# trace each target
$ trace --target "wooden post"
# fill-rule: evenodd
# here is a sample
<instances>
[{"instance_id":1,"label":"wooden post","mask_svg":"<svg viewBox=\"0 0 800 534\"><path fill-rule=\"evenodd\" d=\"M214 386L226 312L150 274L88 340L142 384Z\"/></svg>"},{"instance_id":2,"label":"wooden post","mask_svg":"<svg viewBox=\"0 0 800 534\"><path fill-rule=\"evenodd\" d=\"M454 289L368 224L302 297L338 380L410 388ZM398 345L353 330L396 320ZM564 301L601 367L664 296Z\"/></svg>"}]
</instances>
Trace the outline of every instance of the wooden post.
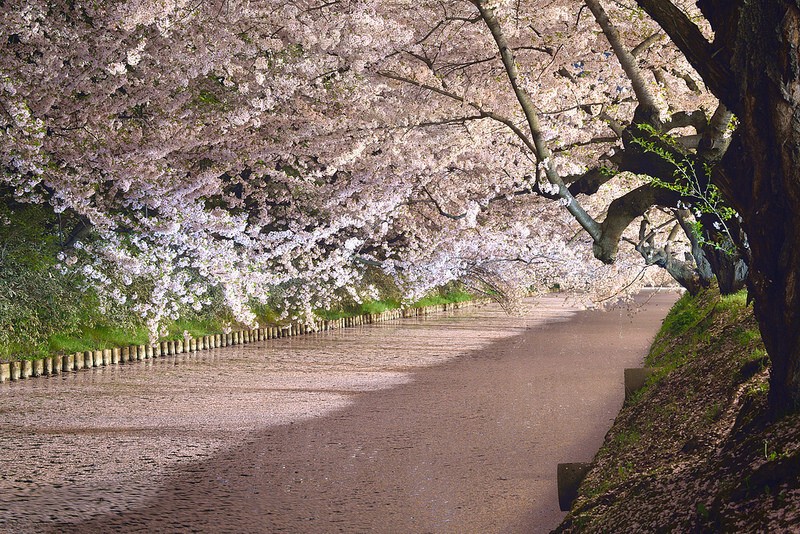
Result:
<instances>
[{"instance_id":1,"label":"wooden post","mask_svg":"<svg viewBox=\"0 0 800 534\"><path fill-rule=\"evenodd\" d=\"M50 374L55 375L60 374L61 368L61 356L51 356L50 359Z\"/></svg>"},{"instance_id":2,"label":"wooden post","mask_svg":"<svg viewBox=\"0 0 800 534\"><path fill-rule=\"evenodd\" d=\"M10 379L11 381L15 381L20 379L21 371L21 362L17 361L13 361L9 363Z\"/></svg>"}]
</instances>

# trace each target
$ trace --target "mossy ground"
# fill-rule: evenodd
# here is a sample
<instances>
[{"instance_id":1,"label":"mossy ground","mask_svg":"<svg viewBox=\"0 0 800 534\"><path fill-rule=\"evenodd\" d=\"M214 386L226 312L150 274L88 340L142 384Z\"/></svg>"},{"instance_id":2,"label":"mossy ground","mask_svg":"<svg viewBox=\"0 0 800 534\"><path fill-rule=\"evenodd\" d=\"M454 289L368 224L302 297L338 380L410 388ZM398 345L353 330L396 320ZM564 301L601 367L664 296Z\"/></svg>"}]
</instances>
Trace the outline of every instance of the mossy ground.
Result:
<instances>
[{"instance_id":1,"label":"mossy ground","mask_svg":"<svg viewBox=\"0 0 800 534\"><path fill-rule=\"evenodd\" d=\"M694 297L685 294L668 314L644 365L660 368L644 388L625 403L579 491L579 497L557 532L787 532L800 525L800 415L792 415L773 422L766 416L768 362L755 319L743 293L722 298L713 290Z\"/></svg>"}]
</instances>

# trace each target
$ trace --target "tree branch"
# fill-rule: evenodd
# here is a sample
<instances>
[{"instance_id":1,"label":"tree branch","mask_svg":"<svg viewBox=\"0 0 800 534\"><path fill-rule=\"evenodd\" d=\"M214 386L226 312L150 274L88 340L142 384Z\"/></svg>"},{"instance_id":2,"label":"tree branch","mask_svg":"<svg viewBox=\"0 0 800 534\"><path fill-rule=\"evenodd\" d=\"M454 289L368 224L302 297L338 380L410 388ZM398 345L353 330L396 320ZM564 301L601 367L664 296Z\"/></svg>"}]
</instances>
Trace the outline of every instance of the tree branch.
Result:
<instances>
[{"instance_id":1,"label":"tree branch","mask_svg":"<svg viewBox=\"0 0 800 534\"><path fill-rule=\"evenodd\" d=\"M650 16L665 32L686 57L689 62L700 75L713 93L730 108L734 109L737 102L735 86L732 82L734 78L729 66L729 62L723 49L714 46L706 40L699 28L691 21L687 15L669 0L637 0L637 4L645 10Z\"/></svg>"},{"instance_id":2,"label":"tree branch","mask_svg":"<svg viewBox=\"0 0 800 534\"><path fill-rule=\"evenodd\" d=\"M461 96L448 90L429 85L412 79L385 71L382 71L377 74L386 78L405 83L427 90L471 107L480 113L482 117L489 118L506 126L516 135L520 138L523 142L531 151L535 151L535 145L521 129L509 119L493 112L484 109L477 103L468 101Z\"/></svg>"},{"instance_id":3,"label":"tree branch","mask_svg":"<svg viewBox=\"0 0 800 534\"><path fill-rule=\"evenodd\" d=\"M608 17L599 0L583 0L592 12L597 22L611 46L625 73L631 82L633 90L640 105L657 115L659 108L656 100L645 80L634 56L624 45L618 31Z\"/></svg>"},{"instance_id":4,"label":"tree branch","mask_svg":"<svg viewBox=\"0 0 800 534\"><path fill-rule=\"evenodd\" d=\"M662 205L666 206L674 204L680 198L678 194L665 188L656 186L648 183L632 190L611 202L607 211L607 216L601 224L601 239L595 242L593 255L605 263L613 263L616 258L620 240L626 228L637 218L645 214L648 209L654 205Z\"/></svg>"},{"instance_id":5,"label":"tree branch","mask_svg":"<svg viewBox=\"0 0 800 534\"><path fill-rule=\"evenodd\" d=\"M512 49L508 43L493 9L481 0L472 0L490 31L500 52L506 74L527 121L534 144L533 152L538 163L543 166L548 180L552 184L557 186L559 196L564 202L566 208L596 242L600 237L600 230L596 221L587 213L570 192L550 161L551 153L546 144L535 107L530 97L519 83L519 73Z\"/></svg>"}]
</instances>

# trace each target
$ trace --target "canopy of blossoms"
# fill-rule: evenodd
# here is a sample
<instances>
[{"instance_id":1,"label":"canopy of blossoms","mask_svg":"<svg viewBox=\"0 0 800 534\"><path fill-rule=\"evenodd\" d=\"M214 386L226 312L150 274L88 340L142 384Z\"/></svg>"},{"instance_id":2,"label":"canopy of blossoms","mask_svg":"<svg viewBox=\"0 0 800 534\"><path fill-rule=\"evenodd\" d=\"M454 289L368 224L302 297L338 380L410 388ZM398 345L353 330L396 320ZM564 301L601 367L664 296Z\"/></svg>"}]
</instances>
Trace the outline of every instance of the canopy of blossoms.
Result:
<instances>
[{"instance_id":1,"label":"canopy of blossoms","mask_svg":"<svg viewBox=\"0 0 800 534\"><path fill-rule=\"evenodd\" d=\"M553 286L581 290L596 301L662 278L663 271L645 267L680 260L693 244L678 228L685 206L656 198L612 229L614 201L651 183L621 157L634 114L645 107L685 146L697 146L718 105L681 54L632 1L606 2L567 0L529 0L524 2L271 0L191 2L121 1L87 2L6 0L0 16L0 183L18 202L47 203L73 221L61 258L62 269L79 269L105 297L129 303L155 329L184 306L203 307L213 286L241 321L252 321L249 304L279 295L287 304L306 313L331 305L334 295L370 296L364 269L377 268L397 278L410 297L455 279L483 283L511 295Z\"/></svg>"}]
</instances>

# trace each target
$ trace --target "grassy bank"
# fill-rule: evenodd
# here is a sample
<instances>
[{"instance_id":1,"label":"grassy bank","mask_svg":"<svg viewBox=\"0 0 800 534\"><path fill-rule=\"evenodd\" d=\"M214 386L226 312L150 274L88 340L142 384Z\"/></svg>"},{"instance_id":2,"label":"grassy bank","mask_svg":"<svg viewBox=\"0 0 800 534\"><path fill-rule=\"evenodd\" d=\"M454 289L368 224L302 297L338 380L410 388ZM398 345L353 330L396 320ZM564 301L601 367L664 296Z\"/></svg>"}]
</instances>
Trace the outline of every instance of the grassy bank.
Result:
<instances>
[{"instance_id":1,"label":"grassy bank","mask_svg":"<svg viewBox=\"0 0 800 534\"><path fill-rule=\"evenodd\" d=\"M800 523L800 417L796 414L771 423L766 416L768 361L745 293L724 297L710 291L696 297L685 295L668 314L646 360L646 365L659 369L644 388L625 403L580 489L579 497L557 532L787 532Z\"/></svg>"},{"instance_id":2,"label":"grassy bank","mask_svg":"<svg viewBox=\"0 0 800 534\"><path fill-rule=\"evenodd\" d=\"M64 354L122 346L147 344L148 332L144 326L122 321L117 324L104 318L95 310L90 309L93 303L85 302L87 308L73 310L73 316L63 322L61 328L50 327L45 336L37 340L30 335L16 340L11 334L0 345L0 362L21 359L38 359L49 355ZM216 314L212 313L190 314L170 324L167 335L160 340L176 340L184 338L184 332L188 332L193 338L220 333L227 327L237 330L247 326L235 324L227 314ZM318 317L328 320L379 313L400 308L402 304L399 300L389 299L350 304L340 309L316 311ZM408 306L416 308L471 300L473 295L453 286L438 290ZM289 322L276 319L278 315L274 310L263 306L256 310L260 326L280 326Z\"/></svg>"}]
</instances>

